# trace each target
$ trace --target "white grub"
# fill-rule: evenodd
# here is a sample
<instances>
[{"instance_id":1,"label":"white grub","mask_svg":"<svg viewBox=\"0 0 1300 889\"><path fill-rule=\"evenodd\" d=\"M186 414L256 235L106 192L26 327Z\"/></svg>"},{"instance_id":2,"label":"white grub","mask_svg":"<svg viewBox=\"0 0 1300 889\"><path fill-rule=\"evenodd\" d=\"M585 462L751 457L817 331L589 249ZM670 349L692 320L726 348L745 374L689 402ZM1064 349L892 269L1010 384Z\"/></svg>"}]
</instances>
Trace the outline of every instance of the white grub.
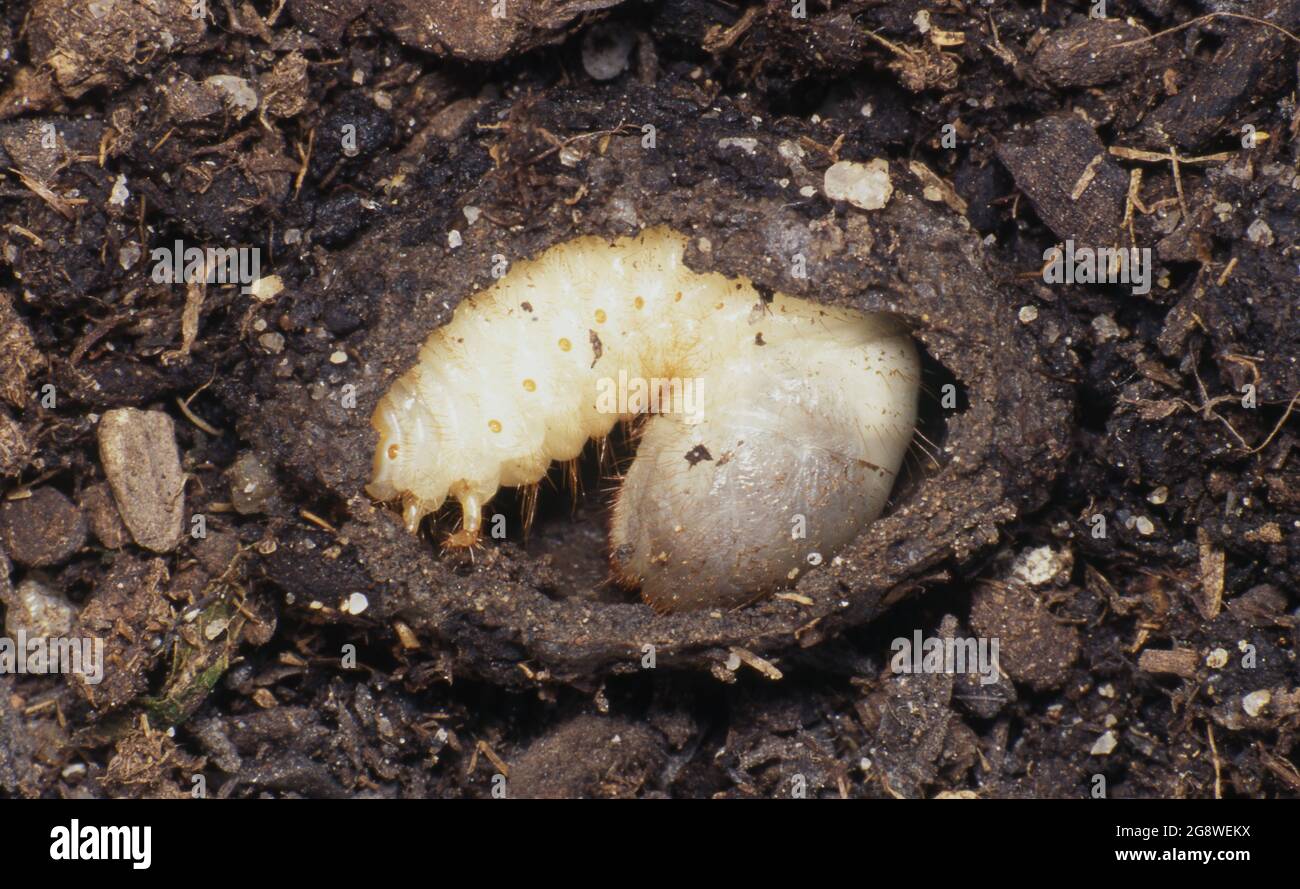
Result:
<instances>
[{"instance_id":1,"label":"white grub","mask_svg":"<svg viewBox=\"0 0 1300 889\"><path fill-rule=\"evenodd\" d=\"M450 322L429 336L417 365L396 381L377 406L371 422L380 434L369 492L379 500L401 500L406 525L413 531L450 496L459 502L462 524L449 543L471 545L482 532L484 509L500 487L536 485L554 462L575 459L590 439L604 439L619 421L650 412L619 492L611 530L616 575L663 611L738 606L793 582L856 537L883 509L913 434L920 377L917 352L905 330L891 317L836 309L776 292L767 303L749 281L693 272L683 261L687 238L664 227L613 242L589 236L557 245L535 259L516 263L505 277L458 306ZM806 533L792 536L789 515L805 515Z\"/></svg>"}]
</instances>

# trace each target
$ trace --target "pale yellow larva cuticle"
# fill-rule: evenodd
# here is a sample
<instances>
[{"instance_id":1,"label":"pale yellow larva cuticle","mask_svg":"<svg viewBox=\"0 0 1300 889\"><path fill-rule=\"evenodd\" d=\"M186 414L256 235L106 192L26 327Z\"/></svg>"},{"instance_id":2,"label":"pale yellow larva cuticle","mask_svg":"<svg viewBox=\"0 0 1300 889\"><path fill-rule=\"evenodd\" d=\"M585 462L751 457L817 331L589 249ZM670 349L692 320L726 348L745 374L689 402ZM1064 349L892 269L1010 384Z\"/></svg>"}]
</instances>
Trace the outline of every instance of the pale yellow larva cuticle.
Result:
<instances>
[{"instance_id":1,"label":"pale yellow larva cuticle","mask_svg":"<svg viewBox=\"0 0 1300 889\"><path fill-rule=\"evenodd\" d=\"M830 557L882 511L914 430L920 373L915 348L906 332L891 318L826 307L779 293L762 302L748 281L692 272L682 261L686 238L664 227L613 242L589 236L558 244L459 305L449 323L433 332L420 351L420 361L395 382L371 418L380 435L369 492L379 499L402 499L404 523L412 530L450 496L460 503L463 523L450 542L473 544L482 525L482 511L500 487L540 482L552 463L577 457L588 440L603 439L620 419L653 408L633 401L608 401L613 381L641 381L659 409L643 426L637 453L618 493L610 534L616 573L661 611L742 605ZM791 518L799 515L808 529L803 537L790 538ZM514 377L519 388L499 384Z\"/></svg>"}]
</instances>

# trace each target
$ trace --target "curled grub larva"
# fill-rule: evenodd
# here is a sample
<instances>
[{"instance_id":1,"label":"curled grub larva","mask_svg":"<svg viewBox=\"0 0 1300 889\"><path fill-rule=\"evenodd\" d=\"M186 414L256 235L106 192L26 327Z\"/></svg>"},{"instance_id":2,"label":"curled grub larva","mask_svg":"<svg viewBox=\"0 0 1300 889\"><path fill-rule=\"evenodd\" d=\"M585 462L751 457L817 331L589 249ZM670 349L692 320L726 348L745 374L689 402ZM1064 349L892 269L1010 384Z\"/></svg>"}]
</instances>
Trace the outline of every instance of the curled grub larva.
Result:
<instances>
[{"instance_id":1,"label":"curled grub larva","mask_svg":"<svg viewBox=\"0 0 1300 889\"><path fill-rule=\"evenodd\" d=\"M576 458L590 439L604 439L618 420L652 412L618 497L610 535L615 571L661 611L740 605L792 580L857 536L882 511L913 434L920 374L916 351L906 331L893 318L822 305L777 293L766 301L748 280L693 272L683 263L684 237L662 226L613 242L588 236L557 245L533 260L520 263L492 287L460 305L451 321L428 337L415 364L380 400L371 420L380 437L368 491L379 500L401 499L405 524L412 531L450 496L459 502L463 524L449 542L467 546L480 534L484 507L502 486L528 486L542 480L553 462Z\"/></svg>"},{"instance_id":2,"label":"curled grub larva","mask_svg":"<svg viewBox=\"0 0 1300 889\"><path fill-rule=\"evenodd\" d=\"M515 103L519 116L508 128L469 126L448 148L444 189L413 189L362 239L323 258L322 274L302 283L302 308L338 303L365 323L346 337L349 356L304 398L301 375L285 376L284 355L264 359L239 426L264 462L313 494L338 531L337 545L325 546L314 532L280 534L267 575L300 603L318 599L332 577L342 599L356 589L367 593L370 621L405 624L457 673L504 687L533 689L540 682L591 687L610 675L653 666L722 676L728 652L739 648L778 664L791 648L808 649L879 618L898 603L954 576L1003 538L1004 529L1048 503L1074 442L1073 358L1065 335L1016 319L1024 297L988 266L977 232L945 203L927 199L925 182L902 163L890 163L893 196L882 210L870 211L792 196L821 181L812 151L794 168L795 145L827 144L825 129L790 120L754 128L748 114L721 94L703 115L672 90L634 86L626 94L549 91L545 102ZM430 334L475 308L501 282L489 276L510 256L515 273L573 237L607 251L616 237L661 226L687 234L685 260L695 271L751 280L764 295L778 290L816 304L897 318L914 339L935 397L924 401L921 432L935 445L893 485L890 507L837 551L807 552L787 593L747 606L656 614L605 587L608 574L588 550L600 533L594 509L548 523L526 546L492 546L489 557L449 558L402 527L401 514L357 495L372 481L381 439L371 420L378 402L416 360ZM605 311L607 321L560 333L490 336L458 364L500 389L508 361L564 336L588 368L596 354L589 331L598 331L604 365L612 356L611 306L591 306ZM531 139L542 131L575 135L577 114L588 132L605 132L582 161L531 195L519 191L540 173ZM499 493L482 520L484 538L500 534L495 502L516 498L526 513L535 498L529 488ZM747 342L772 342L769 311L736 315ZM608 258L596 259L608 292L634 296ZM651 417L629 425L641 460L648 459ZM630 121L644 121L662 137L653 151ZM745 152L717 146L723 136L750 138ZM793 501L783 507L783 537L795 532ZM718 575L695 577L681 593L706 587ZM577 205L568 203L572 178L586 190ZM592 288L591 273L560 286ZM699 518L690 513L672 516L687 529ZM445 233L452 226L464 235L452 249ZM511 510L504 531L519 539ZM711 467L701 460L683 478ZM698 500L676 495L672 508ZM508 151L493 147L509 131ZM617 481L626 500L636 489ZM540 392L549 380L529 376ZM485 176L495 156L502 169ZM507 394L526 391L520 378Z\"/></svg>"}]
</instances>

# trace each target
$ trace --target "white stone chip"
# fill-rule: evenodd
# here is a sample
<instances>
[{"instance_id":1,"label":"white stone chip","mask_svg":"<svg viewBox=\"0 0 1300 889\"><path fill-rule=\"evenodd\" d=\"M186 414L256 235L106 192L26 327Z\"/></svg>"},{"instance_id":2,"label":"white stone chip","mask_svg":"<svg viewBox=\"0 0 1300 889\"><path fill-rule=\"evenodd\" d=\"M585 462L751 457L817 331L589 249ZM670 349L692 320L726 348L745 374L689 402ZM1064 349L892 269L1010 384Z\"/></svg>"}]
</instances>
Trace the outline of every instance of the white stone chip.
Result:
<instances>
[{"instance_id":1,"label":"white stone chip","mask_svg":"<svg viewBox=\"0 0 1300 889\"><path fill-rule=\"evenodd\" d=\"M826 170L822 189L827 197L833 200L843 200L860 209L867 210L878 210L886 206L892 195L893 189L887 161L878 157L864 164L851 161L839 161Z\"/></svg>"},{"instance_id":2,"label":"white stone chip","mask_svg":"<svg viewBox=\"0 0 1300 889\"><path fill-rule=\"evenodd\" d=\"M255 299L260 302L268 302L284 290L283 280L277 275L271 275L260 278L248 286L247 292Z\"/></svg>"},{"instance_id":3,"label":"white stone chip","mask_svg":"<svg viewBox=\"0 0 1300 889\"><path fill-rule=\"evenodd\" d=\"M1270 691L1266 689L1262 689L1250 693L1245 696L1242 702L1243 709L1250 717L1259 717L1267 707L1271 701L1272 695Z\"/></svg>"},{"instance_id":4,"label":"white stone chip","mask_svg":"<svg viewBox=\"0 0 1300 889\"><path fill-rule=\"evenodd\" d=\"M1090 750L1090 754L1094 756L1104 756L1108 755L1114 751L1118 745L1118 739L1113 731L1108 730L1098 738Z\"/></svg>"}]
</instances>

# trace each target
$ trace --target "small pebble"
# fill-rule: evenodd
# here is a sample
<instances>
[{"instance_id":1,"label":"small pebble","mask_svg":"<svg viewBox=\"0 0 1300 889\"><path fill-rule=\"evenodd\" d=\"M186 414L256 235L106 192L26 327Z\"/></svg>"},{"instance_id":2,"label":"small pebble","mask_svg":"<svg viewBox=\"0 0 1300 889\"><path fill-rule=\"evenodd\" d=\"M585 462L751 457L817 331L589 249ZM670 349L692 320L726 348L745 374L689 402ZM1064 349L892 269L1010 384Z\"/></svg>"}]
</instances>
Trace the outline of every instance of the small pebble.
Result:
<instances>
[{"instance_id":1,"label":"small pebble","mask_svg":"<svg viewBox=\"0 0 1300 889\"><path fill-rule=\"evenodd\" d=\"M1260 219L1256 219L1247 229L1246 233L1248 238L1252 243L1270 247L1274 242L1274 236L1272 230L1264 220Z\"/></svg>"},{"instance_id":2,"label":"small pebble","mask_svg":"<svg viewBox=\"0 0 1300 889\"><path fill-rule=\"evenodd\" d=\"M1013 562L1011 569L1012 576L1021 581L1035 587L1044 585L1063 574L1068 573L1073 563L1073 556L1068 550L1059 552L1045 545L1039 547L1022 551Z\"/></svg>"},{"instance_id":3,"label":"small pebble","mask_svg":"<svg viewBox=\"0 0 1300 889\"><path fill-rule=\"evenodd\" d=\"M100 420L97 431L101 461L123 521L139 545L159 553L171 552L182 540L184 517L184 481L172 418L165 413L126 408L107 411Z\"/></svg>"},{"instance_id":4,"label":"small pebble","mask_svg":"<svg viewBox=\"0 0 1300 889\"><path fill-rule=\"evenodd\" d=\"M887 160L876 158L864 164L851 161L839 161L826 170L823 182L823 191L830 200L845 200L853 206L865 210L875 210L884 208L892 196L893 189Z\"/></svg>"},{"instance_id":5,"label":"small pebble","mask_svg":"<svg viewBox=\"0 0 1300 889\"><path fill-rule=\"evenodd\" d=\"M1118 740L1114 732L1108 730L1098 738L1090 750L1090 754L1094 756L1104 756L1108 755L1114 751L1118 745Z\"/></svg>"},{"instance_id":6,"label":"small pebble","mask_svg":"<svg viewBox=\"0 0 1300 889\"><path fill-rule=\"evenodd\" d=\"M756 153L758 143L757 139L750 137L726 137L718 140L718 148L725 150L731 148L739 149L752 156Z\"/></svg>"},{"instance_id":7,"label":"small pebble","mask_svg":"<svg viewBox=\"0 0 1300 889\"><path fill-rule=\"evenodd\" d=\"M1266 689L1251 692L1244 697L1242 703L1243 709L1250 717L1259 717L1268 706L1272 698L1271 692Z\"/></svg>"},{"instance_id":8,"label":"small pebble","mask_svg":"<svg viewBox=\"0 0 1300 889\"><path fill-rule=\"evenodd\" d=\"M1103 314L1096 317L1092 320L1091 325L1095 335L1100 343L1119 338L1121 334L1121 330L1114 320L1108 315Z\"/></svg>"},{"instance_id":9,"label":"small pebble","mask_svg":"<svg viewBox=\"0 0 1300 889\"><path fill-rule=\"evenodd\" d=\"M231 502L236 511L242 515L248 515L266 512L269 502L277 493L275 479L258 458L252 452L245 452L238 457L227 472Z\"/></svg>"},{"instance_id":10,"label":"small pebble","mask_svg":"<svg viewBox=\"0 0 1300 889\"><path fill-rule=\"evenodd\" d=\"M228 109L235 115L236 119L240 119L257 108L259 102L257 93L246 79L231 75L216 75L206 79L204 83L219 90Z\"/></svg>"},{"instance_id":11,"label":"small pebble","mask_svg":"<svg viewBox=\"0 0 1300 889\"><path fill-rule=\"evenodd\" d=\"M283 280L277 275L272 275L260 278L248 286L247 291L252 297L260 302L268 302L284 290Z\"/></svg>"},{"instance_id":12,"label":"small pebble","mask_svg":"<svg viewBox=\"0 0 1300 889\"><path fill-rule=\"evenodd\" d=\"M131 269L139 260L142 254L141 246L136 242L132 241L123 245L119 250L119 264L123 270Z\"/></svg>"},{"instance_id":13,"label":"small pebble","mask_svg":"<svg viewBox=\"0 0 1300 889\"><path fill-rule=\"evenodd\" d=\"M12 500L0 501L0 542L14 562L27 567L41 567L64 563L87 542L88 526L84 513L61 492L51 486L41 486L31 491L30 496Z\"/></svg>"},{"instance_id":14,"label":"small pebble","mask_svg":"<svg viewBox=\"0 0 1300 889\"><path fill-rule=\"evenodd\" d=\"M368 599L364 594L358 592L354 592L344 601L340 607L340 611L347 614L358 615L362 613L367 609L369 604Z\"/></svg>"},{"instance_id":15,"label":"small pebble","mask_svg":"<svg viewBox=\"0 0 1300 889\"><path fill-rule=\"evenodd\" d=\"M119 174L116 178L113 185L109 199L109 204L115 206L124 206L129 198L130 194L126 184L127 180L125 174Z\"/></svg>"},{"instance_id":16,"label":"small pebble","mask_svg":"<svg viewBox=\"0 0 1300 889\"><path fill-rule=\"evenodd\" d=\"M12 593L3 597L5 608L4 630L7 636L14 639L21 630L28 638L50 638L65 637L70 633L77 613L76 609L61 592L34 578L27 578Z\"/></svg>"},{"instance_id":17,"label":"small pebble","mask_svg":"<svg viewBox=\"0 0 1300 889\"><path fill-rule=\"evenodd\" d=\"M584 69L594 80L605 81L616 78L628 68L630 54L635 42L633 34L627 27L615 22L605 22L590 28L583 37L581 55Z\"/></svg>"}]
</instances>

